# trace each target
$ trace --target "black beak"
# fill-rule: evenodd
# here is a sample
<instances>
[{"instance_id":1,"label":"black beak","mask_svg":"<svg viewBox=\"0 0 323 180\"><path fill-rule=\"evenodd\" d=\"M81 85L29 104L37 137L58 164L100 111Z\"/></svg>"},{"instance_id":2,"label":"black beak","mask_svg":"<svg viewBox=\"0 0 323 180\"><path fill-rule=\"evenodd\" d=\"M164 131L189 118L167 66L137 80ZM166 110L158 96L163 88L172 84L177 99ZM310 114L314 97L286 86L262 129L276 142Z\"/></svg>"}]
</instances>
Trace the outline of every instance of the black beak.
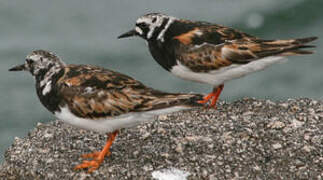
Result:
<instances>
[{"instance_id":1,"label":"black beak","mask_svg":"<svg viewBox=\"0 0 323 180\"><path fill-rule=\"evenodd\" d=\"M134 36L138 35L136 34L138 33L134 30L132 30L130 31L125 33L119 36L118 39L124 38Z\"/></svg>"},{"instance_id":2,"label":"black beak","mask_svg":"<svg viewBox=\"0 0 323 180\"><path fill-rule=\"evenodd\" d=\"M21 64L23 65L18 65L13 67L8 70L10 71L21 71L26 70L25 64Z\"/></svg>"}]
</instances>

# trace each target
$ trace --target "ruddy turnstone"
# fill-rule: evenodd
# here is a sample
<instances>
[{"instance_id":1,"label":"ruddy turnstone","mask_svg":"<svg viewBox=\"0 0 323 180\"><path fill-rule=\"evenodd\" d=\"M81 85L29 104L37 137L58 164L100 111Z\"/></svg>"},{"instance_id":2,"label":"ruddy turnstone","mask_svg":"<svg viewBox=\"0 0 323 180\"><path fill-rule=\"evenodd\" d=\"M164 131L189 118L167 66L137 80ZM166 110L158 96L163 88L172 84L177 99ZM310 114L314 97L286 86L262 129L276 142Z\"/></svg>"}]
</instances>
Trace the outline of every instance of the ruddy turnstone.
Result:
<instances>
[{"instance_id":1,"label":"ruddy turnstone","mask_svg":"<svg viewBox=\"0 0 323 180\"><path fill-rule=\"evenodd\" d=\"M36 80L36 88L37 94L42 104L59 119L74 126L103 133L108 133L108 139L105 146L101 151L83 155L84 158L94 158L90 161L84 161L74 169L79 169L88 168L88 172L91 172L98 168L106 155L110 155L109 149L120 129L134 126L145 121L152 120L155 115L187 109L201 105L195 102L204 96L197 94L192 94L168 93L155 90L130 77L123 74L99 67L90 65L67 65L57 56L50 52L42 50L36 50L27 56L24 64L13 67L8 71L29 71Z\"/></svg>"},{"instance_id":2,"label":"ruddy turnstone","mask_svg":"<svg viewBox=\"0 0 323 180\"><path fill-rule=\"evenodd\" d=\"M162 67L176 76L184 79L202 83L210 84L214 87L212 92L205 97L200 103L206 103L211 100L210 106L215 108L217 100L224 86L224 83L232 79L236 79L251 73L265 69L271 65L282 61L285 56L308 54L314 53L303 49L305 48L316 47L311 45L306 44L317 39L317 37L311 37L299 39L281 40L264 40L225 26L203 22L186 20L158 13L152 13L141 16L137 20L134 29L117 37L124 38L132 36L139 36L147 41L150 52L153 57Z\"/></svg>"}]
</instances>

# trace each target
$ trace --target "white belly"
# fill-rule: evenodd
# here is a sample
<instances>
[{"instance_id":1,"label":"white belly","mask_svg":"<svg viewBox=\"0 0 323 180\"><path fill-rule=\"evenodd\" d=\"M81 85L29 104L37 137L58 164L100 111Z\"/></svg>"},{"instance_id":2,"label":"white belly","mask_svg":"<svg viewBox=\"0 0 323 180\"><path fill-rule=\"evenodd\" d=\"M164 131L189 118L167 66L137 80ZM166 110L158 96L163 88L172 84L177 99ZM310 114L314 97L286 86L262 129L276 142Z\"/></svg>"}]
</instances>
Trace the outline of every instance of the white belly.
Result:
<instances>
[{"instance_id":1,"label":"white belly","mask_svg":"<svg viewBox=\"0 0 323 180\"><path fill-rule=\"evenodd\" d=\"M262 59L256 60L247 64L239 65L241 64L235 64L225 67L222 68L218 70L211 71L207 73L199 73L191 71L191 70L182 64L178 61L177 62L178 64L171 69L171 72L175 75L181 78L188 80L194 81L196 82L209 84L215 86L217 86L226 82L230 80L239 78L251 73L254 72L262 70L276 63L281 62L284 57L274 56L270 56L272 57L267 57Z\"/></svg>"},{"instance_id":2,"label":"white belly","mask_svg":"<svg viewBox=\"0 0 323 180\"><path fill-rule=\"evenodd\" d=\"M111 132L118 129L123 128L131 127L143 122L150 121L148 120L153 120L155 115L163 114L168 113L179 111L185 109L190 109L187 107L183 107L179 106L173 107L157 110L142 112L135 112L113 117L98 119L93 120L91 119L81 118L76 116L72 113L71 112L67 106L66 106L62 108L60 112L55 112L56 117L64 122L76 127L84 129L91 130L103 133Z\"/></svg>"}]
</instances>

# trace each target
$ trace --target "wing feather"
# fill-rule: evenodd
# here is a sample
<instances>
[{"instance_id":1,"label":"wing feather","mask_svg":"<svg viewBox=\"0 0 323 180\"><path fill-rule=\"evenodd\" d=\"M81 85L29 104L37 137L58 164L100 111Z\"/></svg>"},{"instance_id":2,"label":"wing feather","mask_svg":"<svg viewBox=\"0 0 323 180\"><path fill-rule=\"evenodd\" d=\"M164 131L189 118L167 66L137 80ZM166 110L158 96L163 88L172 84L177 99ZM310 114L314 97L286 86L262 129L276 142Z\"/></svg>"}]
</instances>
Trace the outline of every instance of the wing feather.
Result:
<instances>
[{"instance_id":1,"label":"wing feather","mask_svg":"<svg viewBox=\"0 0 323 180\"><path fill-rule=\"evenodd\" d=\"M302 49L306 48L315 47L310 45L304 45L316 39L317 38L311 37L309 38L290 40L278 40L242 39L237 40L227 41L221 44L216 45L208 43L204 43L200 45L181 45L176 52L176 59L182 64L189 68L195 72L207 72L213 70L217 70L223 67L228 66L232 64L245 64L265 57L272 56L284 56L304 54L309 54L313 52L309 51L305 51Z\"/></svg>"},{"instance_id":2,"label":"wing feather","mask_svg":"<svg viewBox=\"0 0 323 180\"><path fill-rule=\"evenodd\" d=\"M86 65L86 69L83 64L79 66L75 65L68 66L64 77L58 82L59 84L60 91L64 100L61 106L68 105L71 112L77 116L82 117L97 118L121 115L130 112L135 112L146 111L168 107L176 105L186 105L194 99L202 98L202 95L188 94L174 94L161 92L147 87L140 82L128 76L105 69L94 66L90 66Z\"/></svg>"}]
</instances>

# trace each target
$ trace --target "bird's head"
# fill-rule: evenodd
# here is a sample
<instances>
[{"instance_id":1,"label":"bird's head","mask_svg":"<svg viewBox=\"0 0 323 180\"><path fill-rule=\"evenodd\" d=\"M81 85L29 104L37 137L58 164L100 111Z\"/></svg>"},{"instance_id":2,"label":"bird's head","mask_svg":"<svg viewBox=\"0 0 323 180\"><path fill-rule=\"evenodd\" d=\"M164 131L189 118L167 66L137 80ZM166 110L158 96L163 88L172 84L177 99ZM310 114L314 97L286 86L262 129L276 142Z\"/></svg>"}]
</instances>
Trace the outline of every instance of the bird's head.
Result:
<instances>
[{"instance_id":1,"label":"bird's head","mask_svg":"<svg viewBox=\"0 0 323 180\"><path fill-rule=\"evenodd\" d=\"M37 76L37 75L46 73L48 71L52 68L59 68L65 66L64 62L61 61L59 57L52 53L44 50L38 50L34 51L26 57L25 62L24 64L18 65L13 67L8 71L29 71L33 76Z\"/></svg>"},{"instance_id":2,"label":"bird's head","mask_svg":"<svg viewBox=\"0 0 323 180\"><path fill-rule=\"evenodd\" d=\"M124 38L134 36L139 36L146 40L157 40L162 39L163 41L165 31L169 28L170 24L177 18L174 17L159 13L149 13L138 18L135 25L135 28L119 36L118 38Z\"/></svg>"}]
</instances>

